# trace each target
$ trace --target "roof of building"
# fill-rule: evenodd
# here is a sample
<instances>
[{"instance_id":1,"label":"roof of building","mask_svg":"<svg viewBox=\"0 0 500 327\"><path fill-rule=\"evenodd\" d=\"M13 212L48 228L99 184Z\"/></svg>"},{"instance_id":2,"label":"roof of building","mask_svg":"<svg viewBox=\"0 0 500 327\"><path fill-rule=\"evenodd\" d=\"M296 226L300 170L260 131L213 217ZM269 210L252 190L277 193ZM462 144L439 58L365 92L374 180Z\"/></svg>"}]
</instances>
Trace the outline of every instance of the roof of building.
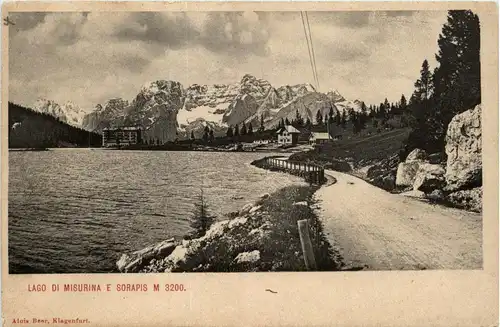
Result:
<instances>
[{"instance_id":1,"label":"roof of building","mask_svg":"<svg viewBox=\"0 0 500 327\"><path fill-rule=\"evenodd\" d=\"M296 129L296 128L291 125L287 125L283 128L281 128L275 133L280 134L286 130L288 133L293 134L300 134L300 131Z\"/></svg>"},{"instance_id":2,"label":"roof of building","mask_svg":"<svg viewBox=\"0 0 500 327\"><path fill-rule=\"evenodd\" d=\"M107 127L102 130L113 130L111 131L118 130L139 130L143 129L140 127L135 126L131 127L123 127L109 128Z\"/></svg>"},{"instance_id":3,"label":"roof of building","mask_svg":"<svg viewBox=\"0 0 500 327\"><path fill-rule=\"evenodd\" d=\"M327 132L313 132L311 136L312 138L319 139L329 139L331 138Z\"/></svg>"}]
</instances>

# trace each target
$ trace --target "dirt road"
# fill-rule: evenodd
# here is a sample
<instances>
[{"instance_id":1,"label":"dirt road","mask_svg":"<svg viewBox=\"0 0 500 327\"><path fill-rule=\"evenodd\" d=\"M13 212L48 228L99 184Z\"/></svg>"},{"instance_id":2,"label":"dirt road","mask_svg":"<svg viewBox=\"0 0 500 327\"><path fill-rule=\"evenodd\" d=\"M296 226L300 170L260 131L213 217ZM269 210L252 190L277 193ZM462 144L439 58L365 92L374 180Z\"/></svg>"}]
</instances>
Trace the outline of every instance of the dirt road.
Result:
<instances>
[{"instance_id":1,"label":"dirt road","mask_svg":"<svg viewBox=\"0 0 500 327\"><path fill-rule=\"evenodd\" d=\"M480 269L482 265L482 215L425 203L402 195L391 194L350 175L328 170L324 171L338 180L335 184L321 188L315 195L321 207L318 213L323 222L329 241L342 255L347 268L370 270L459 269Z\"/></svg>"}]
</instances>

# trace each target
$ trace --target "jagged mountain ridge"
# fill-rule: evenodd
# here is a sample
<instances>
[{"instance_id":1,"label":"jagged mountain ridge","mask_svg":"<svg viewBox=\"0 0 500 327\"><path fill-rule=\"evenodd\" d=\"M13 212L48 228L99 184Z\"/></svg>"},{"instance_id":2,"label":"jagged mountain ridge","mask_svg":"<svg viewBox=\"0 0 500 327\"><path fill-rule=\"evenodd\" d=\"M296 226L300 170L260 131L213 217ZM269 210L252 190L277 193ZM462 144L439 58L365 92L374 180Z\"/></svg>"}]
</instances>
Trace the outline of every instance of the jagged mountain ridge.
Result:
<instances>
[{"instance_id":1,"label":"jagged mountain ridge","mask_svg":"<svg viewBox=\"0 0 500 327\"><path fill-rule=\"evenodd\" d=\"M326 93L318 93L311 84L286 85L275 88L268 81L246 74L238 83L206 85L194 84L184 89L179 82L161 80L145 84L131 103L121 99L110 99L104 106L98 105L94 111L84 117L82 127L86 129L100 131L105 127L129 125L139 125L146 129L146 137L157 138L164 141L188 137L193 132L198 138L202 133L206 125L220 135L226 132L228 126L244 123L252 123L254 129L258 129L262 116L266 128L273 128L281 118L295 119L297 110L303 118L314 122L318 109L324 117L332 107L338 112L351 109L359 111L361 102L346 101L337 90Z\"/></svg>"},{"instance_id":2,"label":"jagged mountain ridge","mask_svg":"<svg viewBox=\"0 0 500 327\"><path fill-rule=\"evenodd\" d=\"M41 98L35 102L33 106L33 110L42 113L48 114L54 117L59 119L61 121L73 126L78 127L82 126L83 121L84 117L89 113L71 102L67 102L62 105L60 105L52 100Z\"/></svg>"}]
</instances>

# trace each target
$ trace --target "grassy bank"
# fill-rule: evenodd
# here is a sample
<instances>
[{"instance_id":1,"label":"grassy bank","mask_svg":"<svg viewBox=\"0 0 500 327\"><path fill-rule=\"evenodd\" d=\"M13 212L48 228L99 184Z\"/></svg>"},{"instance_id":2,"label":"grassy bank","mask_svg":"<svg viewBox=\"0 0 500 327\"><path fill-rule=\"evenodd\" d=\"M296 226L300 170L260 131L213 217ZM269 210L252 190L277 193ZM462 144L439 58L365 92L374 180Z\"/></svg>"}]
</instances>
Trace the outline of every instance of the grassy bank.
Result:
<instances>
[{"instance_id":1,"label":"grassy bank","mask_svg":"<svg viewBox=\"0 0 500 327\"><path fill-rule=\"evenodd\" d=\"M401 128L380 133L375 135L354 137L350 139L339 140L334 142L317 146L314 150L305 152L297 153L290 156L290 160L320 165L327 169L330 169L355 175L376 186L391 192L397 191L395 183L397 168L400 159L399 155L403 148L403 144L409 133L409 129L405 128Z\"/></svg>"},{"instance_id":2,"label":"grassy bank","mask_svg":"<svg viewBox=\"0 0 500 327\"><path fill-rule=\"evenodd\" d=\"M184 240L167 255L162 258L157 257L150 260L140 271L146 272L229 272L270 271L306 271L297 224L297 220L308 219L311 227L310 234L314 249L318 270L328 271L339 270L341 266L341 259L338 253L334 253L323 232L323 228L313 209L314 205L312 195L317 190L318 186L293 185L282 189L270 195L264 195L257 203L247 205L239 211L228 215L230 219L216 222L207 232L204 237L190 240ZM247 260L243 258L248 255L254 257Z\"/></svg>"}]
</instances>

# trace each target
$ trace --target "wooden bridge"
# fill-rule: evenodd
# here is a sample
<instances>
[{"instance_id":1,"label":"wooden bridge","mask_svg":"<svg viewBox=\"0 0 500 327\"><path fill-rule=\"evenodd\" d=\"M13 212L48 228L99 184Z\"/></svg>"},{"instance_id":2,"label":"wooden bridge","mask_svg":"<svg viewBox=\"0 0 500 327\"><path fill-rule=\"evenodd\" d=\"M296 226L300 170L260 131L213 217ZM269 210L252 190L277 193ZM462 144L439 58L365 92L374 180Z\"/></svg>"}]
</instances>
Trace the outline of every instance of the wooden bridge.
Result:
<instances>
[{"instance_id":1,"label":"wooden bridge","mask_svg":"<svg viewBox=\"0 0 500 327\"><path fill-rule=\"evenodd\" d=\"M321 166L299 162L290 161L285 159L281 157L266 157L255 161L251 163L260 168L267 169L273 171L279 171L288 173L297 176L303 177L305 181L314 184L322 184L326 181L325 177L324 170Z\"/></svg>"}]
</instances>

